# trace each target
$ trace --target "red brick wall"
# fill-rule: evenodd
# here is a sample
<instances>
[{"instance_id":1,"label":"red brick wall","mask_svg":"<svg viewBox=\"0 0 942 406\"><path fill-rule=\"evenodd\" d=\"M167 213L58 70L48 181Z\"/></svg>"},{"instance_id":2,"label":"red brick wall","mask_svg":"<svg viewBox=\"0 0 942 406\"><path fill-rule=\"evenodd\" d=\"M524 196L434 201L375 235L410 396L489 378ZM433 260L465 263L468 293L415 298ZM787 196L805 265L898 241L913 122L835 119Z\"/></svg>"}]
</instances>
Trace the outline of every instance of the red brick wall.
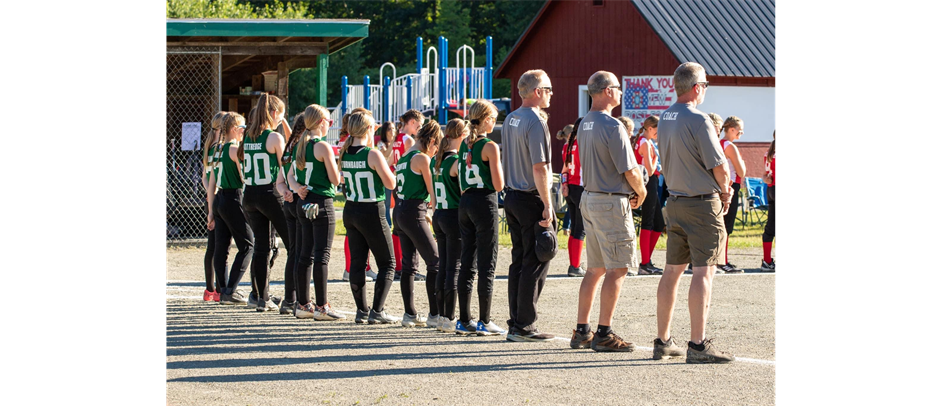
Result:
<instances>
[{"instance_id":1,"label":"red brick wall","mask_svg":"<svg viewBox=\"0 0 942 406\"><path fill-rule=\"evenodd\" d=\"M765 165L763 161L763 158L769 147L770 143L766 142L736 142L735 144L738 148L746 165L747 177L752 177L761 178L765 170Z\"/></svg>"}]
</instances>

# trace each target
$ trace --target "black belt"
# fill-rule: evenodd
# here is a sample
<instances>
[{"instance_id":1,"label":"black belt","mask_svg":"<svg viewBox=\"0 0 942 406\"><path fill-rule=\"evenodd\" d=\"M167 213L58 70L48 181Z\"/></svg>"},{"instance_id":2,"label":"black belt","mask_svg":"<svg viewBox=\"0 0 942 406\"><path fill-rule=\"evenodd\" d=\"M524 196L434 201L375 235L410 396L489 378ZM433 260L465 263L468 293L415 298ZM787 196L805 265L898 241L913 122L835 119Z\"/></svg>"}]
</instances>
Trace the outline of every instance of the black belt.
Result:
<instances>
[{"instance_id":1,"label":"black belt","mask_svg":"<svg viewBox=\"0 0 942 406\"><path fill-rule=\"evenodd\" d=\"M619 193L607 192L587 191L589 193L598 194L602 194L612 196L618 196L629 197L630 195L626 193Z\"/></svg>"},{"instance_id":2,"label":"black belt","mask_svg":"<svg viewBox=\"0 0 942 406\"><path fill-rule=\"evenodd\" d=\"M506 190L509 192L513 192L525 194L534 195L539 195L539 191L537 190L531 190L533 191L525 190L520 190L508 188Z\"/></svg>"},{"instance_id":3,"label":"black belt","mask_svg":"<svg viewBox=\"0 0 942 406\"><path fill-rule=\"evenodd\" d=\"M679 198L685 199L708 200L719 197L719 195L715 193L711 194L707 194L692 196L686 196L670 195L670 198L677 199L681 199Z\"/></svg>"}]
</instances>

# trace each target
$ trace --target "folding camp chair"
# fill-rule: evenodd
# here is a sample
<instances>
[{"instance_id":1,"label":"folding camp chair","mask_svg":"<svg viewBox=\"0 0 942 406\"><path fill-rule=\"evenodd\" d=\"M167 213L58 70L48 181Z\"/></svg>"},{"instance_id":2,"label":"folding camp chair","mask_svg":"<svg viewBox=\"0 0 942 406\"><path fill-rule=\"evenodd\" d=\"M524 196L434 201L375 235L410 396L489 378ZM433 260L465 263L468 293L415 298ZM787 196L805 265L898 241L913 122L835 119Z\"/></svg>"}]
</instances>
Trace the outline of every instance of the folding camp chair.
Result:
<instances>
[{"instance_id":1,"label":"folding camp chair","mask_svg":"<svg viewBox=\"0 0 942 406\"><path fill-rule=\"evenodd\" d=\"M768 211L767 192L767 185L759 178L752 178L746 177L742 190L744 193L744 200L742 206L744 220L743 224L749 223L749 225L759 224L764 225L767 220Z\"/></svg>"}]
</instances>

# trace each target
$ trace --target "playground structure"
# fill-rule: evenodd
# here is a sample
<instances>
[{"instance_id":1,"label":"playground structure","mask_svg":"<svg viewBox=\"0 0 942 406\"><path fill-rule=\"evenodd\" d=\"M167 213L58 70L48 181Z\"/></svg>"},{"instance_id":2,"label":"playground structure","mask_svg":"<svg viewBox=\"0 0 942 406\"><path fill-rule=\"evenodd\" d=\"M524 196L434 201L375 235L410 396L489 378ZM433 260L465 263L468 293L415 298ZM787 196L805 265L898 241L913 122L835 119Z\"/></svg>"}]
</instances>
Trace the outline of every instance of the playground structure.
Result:
<instances>
[{"instance_id":1,"label":"playground structure","mask_svg":"<svg viewBox=\"0 0 942 406\"><path fill-rule=\"evenodd\" d=\"M362 85L348 85L347 75L341 78L341 103L332 110L331 117L335 122L328 132L328 142L337 142L343 115L358 107L364 107L371 111L378 121L393 121L410 109L416 109L427 115L437 115L440 125L447 123L447 110L460 110L463 117L467 113L468 99L492 99L493 66L492 37L486 37L486 66L474 67L475 52L471 46L463 45L455 52L455 67L449 67L448 39L440 35L437 48L432 46L424 50L422 37L417 38L417 72L397 76L396 67L390 62L385 63L378 69L382 84L371 84L369 76L364 76ZM392 70L392 77L382 75L387 67Z\"/></svg>"}]
</instances>

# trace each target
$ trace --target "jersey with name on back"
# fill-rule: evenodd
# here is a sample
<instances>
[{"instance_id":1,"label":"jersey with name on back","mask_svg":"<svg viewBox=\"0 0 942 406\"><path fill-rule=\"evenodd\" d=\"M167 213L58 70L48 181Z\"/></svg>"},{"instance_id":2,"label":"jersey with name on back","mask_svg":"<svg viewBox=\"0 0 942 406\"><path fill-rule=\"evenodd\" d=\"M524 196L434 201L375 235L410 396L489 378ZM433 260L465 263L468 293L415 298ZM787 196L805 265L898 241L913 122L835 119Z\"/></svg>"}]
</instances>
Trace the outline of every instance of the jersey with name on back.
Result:
<instances>
[{"instance_id":1,"label":"jersey with name on back","mask_svg":"<svg viewBox=\"0 0 942 406\"><path fill-rule=\"evenodd\" d=\"M340 162L340 169L344 180L347 202L373 202L386 201L385 190L382 180L376 171L371 168L368 163L369 152L372 148L364 146L352 146L347 149Z\"/></svg>"},{"instance_id":2,"label":"jersey with name on back","mask_svg":"<svg viewBox=\"0 0 942 406\"><path fill-rule=\"evenodd\" d=\"M245 182L246 186L256 186L269 185L274 183L280 167L277 158L277 154L268 152L266 147L268 138L274 131L268 130L264 130L255 140L251 140L247 136L244 140L244 154L243 167Z\"/></svg>"},{"instance_id":3,"label":"jersey with name on back","mask_svg":"<svg viewBox=\"0 0 942 406\"><path fill-rule=\"evenodd\" d=\"M400 200L421 200L428 202L430 198L423 176L414 172L411 168L411 160L422 152L414 150L405 154L395 165L397 186L397 195Z\"/></svg>"},{"instance_id":4,"label":"jersey with name on back","mask_svg":"<svg viewBox=\"0 0 942 406\"><path fill-rule=\"evenodd\" d=\"M454 152L446 152L439 169L435 169L436 162L436 158L432 159L430 165L433 176L433 182L436 198L436 209L457 209L460 201L460 189L458 177L450 177L450 169L454 163L458 158L458 154Z\"/></svg>"}]
</instances>

